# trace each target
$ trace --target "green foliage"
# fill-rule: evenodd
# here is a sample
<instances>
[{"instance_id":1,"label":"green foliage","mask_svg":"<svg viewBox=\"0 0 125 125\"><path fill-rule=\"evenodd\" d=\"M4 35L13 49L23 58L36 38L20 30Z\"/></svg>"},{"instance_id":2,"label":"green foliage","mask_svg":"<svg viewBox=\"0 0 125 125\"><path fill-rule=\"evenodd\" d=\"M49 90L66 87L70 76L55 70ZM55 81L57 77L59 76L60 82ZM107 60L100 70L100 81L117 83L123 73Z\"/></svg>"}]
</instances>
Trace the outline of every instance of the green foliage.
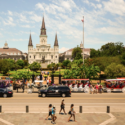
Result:
<instances>
[{"instance_id":1,"label":"green foliage","mask_svg":"<svg viewBox=\"0 0 125 125\"><path fill-rule=\"evenodd\" d=\"M104 71L107 66L114 62L114 63L119 64L121 64L121 59L120 61L119 56L112 57L108 57L104 56L105 57L98 57L85 60L85 64L88 66L92 65L93 63L94 65L99 67L101 71Z\"/></svg>"},{"instance_id":2,"label":"green foliage","mask_svg":"<svg viewBox=\"0 0 125 125\"><path fill-rule=\"evenodd\" d=\"M110 65L106 67L105 71L104 71L107 76L110 77L121 77L125 76L125 67L121 64L111 63Z\"/></svg>"},{"instance_id":3,"label":"green foliage","mask_svg":"<svg viewBox=\"0 0 125 125\"><path fill-rule=\"evenodd\" d=\"M28 64L28 60L23 60L24 62L24 66L28 66L29 62Z\"/></svg>"},{"instance_id":4,"label":"green foliage","mask_svg":"<svg viewBox=\"0 0 125 125\"><path fill-rule=\"evenodd\" d=\"M22 68L24 68L25 63L24 62L23 60L17 60L16 63L18 65Z\"/></svg>"},{"instance_id":5,"label":"green foliage","mask_svg":"<svg viewBox=\"0 0 125 125\"><path fill-rule=\"evenodd\" d=\"M122 42L118 42L114 43L110 42L111 43L108 43L102 46L101 47L99 50L91 49L90 56L91 58L95 57L106 56L115 56L120 55L124 52L125 52L124 44Z\"/></svg>"},{"instance_id":6,"label":"green foliage","mask_svg":"<svg viewBox=\"0 0 125 125\"><path fill-rule=\"evenodd\" d=\"M8 61L4 60L0 60L0 72L1 70L3 74L6 74L10 69L9 65L10 67L10 65Z\"/></svg>"},{"instance_id":7,"label":"green foliage","mask_svg":"<svg viewBox=\"0 0 125 125\"><path fill-rule=\"evenodd\" d=\"M33 63L29 65L29 69L35 71L39 70L41 66L40 63L34 62Z\"/></svg>"},{"instance_id":8,"label":"green foliage","mask_svg":"<svg viewBox=\"0 0 125 125\"><path fill-rule=\"evenodd\" d=\"M69 60L64 60L62 64L65 68L66 67L70 66L71 61Z\"/></svg>"},{"instance_id":9,"label":"green foliage","mask_svg":"<svg viewBox=\"0 0 125 125\"><path fill-rule=\"evenodd\" d=\"M72 68L69 70L65 70L64 72L64 76L62 77L71 79L75 78L73 79L81 78L79 79L86 78L94 78L98 77L98 73L100 73L100 70L98 66L96 66L92 65L88 67L84 65L83 65L79 67Z\"/></svg>"},{"instance_id":10,"label":"green foliage","mask_svg":"<svg viewBox=\"0 0 125 125\"><path fill-rule=\"evenodd\" d=\"M99 50L91 49L90 54L90 58L97 57L98 57L102 54L101 53Z\"/></svg>"},{"instance_id":11,"label":"green foliage","mask_svg":"<svg viewBox=\"0 0 125 125\"><path fill-rule=\"evenodd\" d=\"M82 51L80 47L78 47L78 46L74 48L72 52L72 58L77 60L82 58L82 54L81 56Z\"/></svg>"}]
</instances>

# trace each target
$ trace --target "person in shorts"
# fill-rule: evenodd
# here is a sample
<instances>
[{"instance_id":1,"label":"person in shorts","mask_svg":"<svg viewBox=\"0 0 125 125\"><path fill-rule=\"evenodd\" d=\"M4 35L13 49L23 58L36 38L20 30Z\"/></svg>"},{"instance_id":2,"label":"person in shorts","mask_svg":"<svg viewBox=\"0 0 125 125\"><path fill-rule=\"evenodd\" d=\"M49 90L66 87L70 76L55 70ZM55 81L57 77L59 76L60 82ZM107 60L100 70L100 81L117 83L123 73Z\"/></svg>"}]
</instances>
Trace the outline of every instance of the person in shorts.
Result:
<instances>
[{"instance_id":1,"label":"person in shorts","mask_svg":"<svg viewBox=\"0 0 125 125\"><path fill-rule=\"evenodd\" d=\"M75 123L76 122L75 117L76 112L74 110L74 104L71 104L71 108L69 112L70 116L68 120L69 123L71 117L73 116L74 118Z\"/></svg>"},{"instance_id":2,"label":"person in shorts","mask_svg":"<svg viewBox=\"0 0 125 125\"><path fill-rule=\"evenodd\" d=\"M65 109L64 98L61 103L61 108L59 113L59 115L62 110L63 110L66 115Z\"/></svg>"},{"instance_id":3,"label":"person in shorts","mask_svg":"<svg viewBox=\"0 0 125 125\"><path fill-rule=\"evenodd\" d=\"M57 118L55 115L56 110L55 106L53 106L52 111L52 119L51 123L56 124L55 122Z\"/></svg>"},{"instance_id":4,"label":"person in shorts","mask_svg":"<svg viewBox=\"0 0 125 125\"><path fill-rule=\"evenodd\" d=\"M49 113L45 120L47 120L50 115L52 119L52 104L49 104Z\"/></svg>"}]
</instances>

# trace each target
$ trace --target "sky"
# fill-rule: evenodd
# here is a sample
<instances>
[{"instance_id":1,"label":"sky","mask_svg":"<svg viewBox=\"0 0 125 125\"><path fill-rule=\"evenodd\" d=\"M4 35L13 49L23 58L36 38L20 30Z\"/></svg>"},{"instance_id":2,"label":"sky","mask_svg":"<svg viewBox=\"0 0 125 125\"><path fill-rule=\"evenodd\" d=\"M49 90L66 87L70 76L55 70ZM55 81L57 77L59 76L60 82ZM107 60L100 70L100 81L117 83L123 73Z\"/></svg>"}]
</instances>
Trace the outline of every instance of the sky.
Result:
<instances>
[{"instance_id":1,"label":"sky","mask_svg":"<svg viewBox=\"0 0 125 125\"><path fill-rule=\"evenodd\" d=\"M42 19L44 15L44 17L47 35L48 36L47 43L54 47L55 34L57 33L59 46L59 53L63 52L80 44L83 40L83 25L82 20L84 15L84 48L90 48L99 49L103 45L109 42L123 42L125 46L125 0L0 0L0 49L4 46L5 41L7 41L9 48L16 48L24 52L28 52L28 44L30 32L32 36L32 40L34 48L36 47L36 44L39 44L40 29L42 24Z\"/></svg>"}]
</instances>

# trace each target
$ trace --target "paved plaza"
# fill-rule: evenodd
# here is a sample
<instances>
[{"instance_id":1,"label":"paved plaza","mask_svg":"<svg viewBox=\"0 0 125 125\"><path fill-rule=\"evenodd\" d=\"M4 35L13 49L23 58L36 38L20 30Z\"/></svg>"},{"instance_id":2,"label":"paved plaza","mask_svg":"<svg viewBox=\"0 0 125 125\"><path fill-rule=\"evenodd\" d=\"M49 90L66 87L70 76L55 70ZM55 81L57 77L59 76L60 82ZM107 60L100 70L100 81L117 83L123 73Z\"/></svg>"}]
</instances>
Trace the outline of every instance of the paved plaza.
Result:
<instances>
[{"instance_id":1,"label":"paved plaza","mask_svg":"<svg viewBox=\"0 0 125 125\"><path fill-rule=\"evenodd\" d=\"M50 120L45 120L45 119L47 115L46 113L28 113L30 114L26 113L4 113L0 115L1 120L0 121L5 120L1 125L3 125L7 122L4 122L6 121L12 124L13 125L50 125L51 123L51 118L48 119ZM89 113L85 114L81 114L77 113L76 116L76 118L77 122L74 122L72 118L70 122L67 122L69 117L69 115L57 114L55 115L57 115L57 119L56 124L59 125L98 125L111 118L108 114L101 114L103 113L99 114L94 113L88 114Z\"/></svg>"}]
</instances>

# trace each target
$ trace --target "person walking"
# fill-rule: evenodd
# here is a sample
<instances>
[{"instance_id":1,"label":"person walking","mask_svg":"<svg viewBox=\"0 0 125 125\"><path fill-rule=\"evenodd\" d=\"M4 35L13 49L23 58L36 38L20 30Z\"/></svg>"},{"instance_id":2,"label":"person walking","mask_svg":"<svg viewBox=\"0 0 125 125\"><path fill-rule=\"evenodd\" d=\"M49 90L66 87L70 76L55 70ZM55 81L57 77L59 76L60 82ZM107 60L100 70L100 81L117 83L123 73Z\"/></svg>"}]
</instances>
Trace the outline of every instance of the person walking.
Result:
<instances>
[{"instance_id":1,"label":"person walking","mask_svg":"<svg viewBox=\"0 0 125 125\"><path fill-rule=\"evenodd\" d=\"M60 114L62 110L63 110L66 115L65 109L64 98L61 103L61 108L59 114Z\"/></svg>"},{"instance_id":2,"label":"person walking","mask_svg":"<svg viewBox=\"0 0 125 125\"><path fill-rule=\"evenodd\" d=\"M99 92L101 95L102 91L102 85L100 83L99 88Z\"/></svg>"},{"instance_id":3,"label":"person walking","mask_svg":"<svg viewBox=\"0 0 125 125\"><path fill-rule=\"evenodd\" d=\"M75 114L76 112L74 110L74 104L71 104L71 108L69 112L70 116L68 120L69 123L71 117L73 116L74 118L75 123L76 122L75 118Z\"/></svg>"},{"instance_id":4,"label":"person walking","mask_svg":"<svg viewBox=\"0 0 125 125\"><path fill-rule=\"evenodd\" d=\"M52 104L49 104L49 113L45 120L47 120L50 115L52 120Z\"/></svg>"},{"instance_id":5,"label":"person walking","mask_svg":"<svg viewBox=\"0 0 125 125\"><path fill-rule=\"evenodd\" d=\"M47 78L47 86L49 84L49 80Z\"/></svg>"},{"instance_id":6,"label":"person walking","mask_svg":"<svg viewBox=\"0 0 125 125\"><path fill-rule=\"evenodd\" d=\"M94 86L90 85L90 94L93 94L93 87Z\"/></svg>"},{"instance_id":7,"label":"person walking","mask_svg":"<svg viewBox=\"0 0 125 125\"><path fill-rule=\"evenodd\" d=\"M99 87L97 83L95 87L96 91L96 95L98 93L98 89Z\"/></svg>"},{"instance_id":8,"label":"person walking","mask_svg":"<svg viewBox=\"0 0 125 125\"><path fill-rule=\"evenodd\" d=\"M51 123L56 124L56 122L55 122L57 118L55 114L56 110L55 106L53 106L52 111L52 119Z\"/></svg>"}]
</instances>

